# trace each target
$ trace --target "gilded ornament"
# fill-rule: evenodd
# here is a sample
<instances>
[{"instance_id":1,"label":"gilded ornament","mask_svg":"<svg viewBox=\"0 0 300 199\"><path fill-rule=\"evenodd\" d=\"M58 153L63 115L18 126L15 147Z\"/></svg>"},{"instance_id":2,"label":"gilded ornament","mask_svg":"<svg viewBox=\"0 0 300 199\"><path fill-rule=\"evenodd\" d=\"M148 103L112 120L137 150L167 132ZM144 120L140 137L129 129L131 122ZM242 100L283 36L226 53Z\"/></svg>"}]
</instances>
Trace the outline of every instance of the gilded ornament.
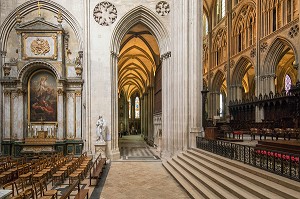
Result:
<instances>
[{"instance_id":1,"label":"gilded ornament","mask_svg":"<svg viewBox=\"0 0 300 199\"><path fill-rule=\"evenodd\" d=\"M36 55L44 55L50 51L50 46L47 40L38 38L36 40L32 41L31 46L31 52L35 54Z\"/></svg>"},{"instance_id":2,"label":"gilded ornament","mask_svg":"<svg viewBox=\"0 0 300 199\"><path fill-rule=\"evenodd\" d=\"M54 17L57 18L57 21L60 25L62 23L63 19L62 12L59 10L57 14L58 15Z\"/></svg>"}]
</instances>

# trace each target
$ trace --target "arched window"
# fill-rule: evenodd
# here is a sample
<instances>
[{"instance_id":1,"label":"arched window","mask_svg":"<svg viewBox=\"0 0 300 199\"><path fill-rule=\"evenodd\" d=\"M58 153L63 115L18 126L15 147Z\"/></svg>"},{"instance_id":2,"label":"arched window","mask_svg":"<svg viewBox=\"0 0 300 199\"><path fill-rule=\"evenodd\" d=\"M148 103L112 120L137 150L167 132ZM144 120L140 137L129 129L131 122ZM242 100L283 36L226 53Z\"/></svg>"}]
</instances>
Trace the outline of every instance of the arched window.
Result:
<instances>
[{"instance_id":1,"label":"arched window","mask_svg":"<svg viewBox=\"0 0 300 199\"><path fill-rule=\"evenodd\" d=\"M129 114L129 118L131 118L131 100L129 100L128 103L129 104L128 108Z\"/></svg>"},{"instance_id":2,"label":"arched window","mask_svg":"<svg viewBox=\"0 0 300 199\"><path fill-rule=\"evenodd\" d=\"M217 1L216 10L216 14L218 22L225 17L225 8L226 10L225 4L225 0L219 0Z\"/></svg>"},{"instance_id":3,"label":"arched window","mask_svg":"<svg viewBox=\"0 0 300 199\"><path fill-rule=\"evenodd\" d=\"M203 35L207 35L208 33L208 20L206 15L204 13L203 18Z\"/></svg>"},{"instance_id":4,"label":"arched window","mask_svg":"<svg viewBox=\"0 0 300 199\"><path fill-rule=\"evenodd\" d=\"M288 92L289 92L290 88L291 90L291 86L292 84L291 79L289 75L286 75L285 78L285 91Z\"/></svg>"},{"instance_id":5,"label":"arched window","mask_svg":"<svg viewBox=\"0 0 300 199\"><path fill-rule=\"evenodd\" d=\"M292 0L287 0L287 22L290 22L292 19Z\"/></svg>"},{"instance_id":6,"label":"arched window","mask_svg":"<svg viewBox=\"0 0 300 199\"><path fill-rule=\"evenodd\" d=\"M219 104L220 102L219 112L219 116L222 117L224 116L224 105L223 102L224 104L223 99L224 101L223 97L224 97L222 93L220 93L220 100Z\"/></svg>"},{"instance_id":7,"label":"arched window","mask_svg":"<svg viewBox=\"0 0 300 199\"><path fill-rule=\"evenodd\" d=\"M273 10L273 24L272 28L273 26L273 31L276 31L277 27L277 16L276 7L274 7Z\"/></svg>"},{"instance_id":8,"label":"arched window","mask_svg":"<svg viewBox=\"0 0 300 199\"><path fill-rule=\"evenodd\" d=\"M135 116L136 120L138 118L140 118L140 106L139 99L137 96L135 99Z\"/></svg>"}]
</instances>

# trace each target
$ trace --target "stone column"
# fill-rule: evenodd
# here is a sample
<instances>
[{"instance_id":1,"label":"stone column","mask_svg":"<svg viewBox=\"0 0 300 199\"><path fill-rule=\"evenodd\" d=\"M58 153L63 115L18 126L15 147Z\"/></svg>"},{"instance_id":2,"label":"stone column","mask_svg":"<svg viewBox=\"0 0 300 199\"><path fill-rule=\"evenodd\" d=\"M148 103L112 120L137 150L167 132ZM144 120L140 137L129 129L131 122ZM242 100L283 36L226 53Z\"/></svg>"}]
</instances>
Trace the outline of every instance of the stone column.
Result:
<instances>
[{"instance_id":1,"label":"stone column","mask_svg":"<svg viewBox=\"0 0 300 199\"><path fill-rule=\"evenodd\" d=\"M172 144L173 142L171 138L172 138L172 119L172 110L171 101L173 92L171 90L171 80L172 76L170 63L171 61L170 56L171 58L171 52L164 52L166 53L162 53L161 57L162 65L162 76L163 74L162 83L162 134L161 158L168 158L172 156Z\"/></svg>"},{"instance_id":2,"label":"stone column","mask_svg":"<svg viewBox=\"0 0 300 199\"><path fill-rule=\"evenodd\" d=\"M273 75L270 75L269 80L270 87L270 91L272 91L275 96L276 89L275 86L275 79L276 75L275 74L271 74Z\"/></svg>"},{"instance_id":3,"label":"stone column","mask_svg":"<svg viewBox=\"0 0 300 199\"><path fill-rule=\"evenodd\" d=\"M149 124L148 121L149 117L148 100L149 102L148 97L148 92L147 90L144 94L145 98L144 96L145 100L145 132L144 136L147 140L148 139L148 135L149 133L148 128Z\"/></svg>"},{"instance_id":4,"label":"stone column","mask_svg":"<svg viewBox=\"0 0 300 199\"><path fill-rule=\"evenodd\" d=\"M227 122L230 122L230 115L229 106L231 91L230 87L231 83L231 73L230 69L231 69L230 65L230 61L232 49L233 47L232 34L227 34L227 63L225 67L226 67L226 76L227 90L226 103L226 107L223 107L225 110L226 115L224 115ZM232 1L227 1L227 24L228 22L227 29L227 33L231 33L229 32L233 29L232 18Z\"/></svg>"},{"instance_id":5,"label":"stone column","mask_svg":"<svg viewBox=\"0 0 300 199\"><path fill-rule=\"evenodd\" d=\"M18 140L23 140L24 138L24 134L26 134L27 130L27 128L24 128L24 91L23 93L22 89L18 89L17 92L18 97L17 95L18 100L17 109L18 119L16 123L18 124L16 125L18 129L17 136Z\"/></svg>"},{"instance_id":6,"label":"stone column","mask_svg":"<svg viewBox=\"0 0 300 199\"><path fill-rule=\"evenodd\" d=\"M198 0L191 0L188 5L191 10L188 10L189 16L189 26L187 27L189 30L189 47L185 50L188 51L187 56L188 60L184 60L184 62L188 62L189 68L184 69L187 70L181 75L183 76L188 73L189 79L188 85L183 86L187 86L189 95L189 101L185 101L186 97L183 95L184 106L190 107L187 111L183 106L183 112L184 114L188 113L189 117L183 119L189 126L189 138L187 141L184 135L183 138L183 145L182 149L185 150L192 147L196 147L196 136L199 136L201 131L203 131L202 122L202 105L202 98L201 91L203 87L203 64L202 57L203 41L202 20L198 20L202 18L203 10L203 2ZM185 124L183 124L182 130L185 131ZM182 67L182 65L179 66Z\"/></svg>"},{"instance_id":7,"label":"stone column","mask_svg":"<svg viewBox=\"0 0 300 199\"><path fill-rule=\"evenodd\" d=\"M140 98L140 114L141 128L141 134L143 137L144 122L143 120L144 116L144 110L143 109L144 99L142 95Z\"/></svg>"},{"instance_id":8,"label":"stone column","mask_svg":"<svg viewBox=\"0 0 300 199\"><path fill-rule=\"evenodd\" d=\"M67 135L67 139L74 139L75 135L74 136L75 132L75 94L72 90L72 92L67 92L67 101L66 99L67 105L66 104L67 108L66 115L67 121L67 132L66 130Z\"/></svg>"},{"instance_id":9,"label":"stone column","mask_svg":"<svg viewBox=\"0 0 300 199\"><path fill-rule=\"evenodd\" d=\"M3 135L3 140L10 140L11 138L11 91L5 90L4 93L4 105L5 103L4 109L4 113L3 118L4 116Z\"/></svg>"},{"instance_id":10,"label":"stone column","mask_svg":"<svg viewBox=\"0 0 300 199\"><path fill-rule=\"evenodd\" d=\"M11 111L12 117L11 116L12 120L12 124L11 126L12 128L12 132L11 137L14 139L19 139L19 135L18 135L20 131L20 130L18 126L18 122L19 124L18 119L19 116L18 111L19 111L18 108L19 102L18 95L17 91L12 91L12 113Z\"/></svg>"},{"instance_id":11,"label":"stone column","mask_svg":"<svg viewBox=\"0 0 300 199\"><path fill-rule=\"evenodd\" d=\"M63 140L65 137L64 132L65 134L64 129L65 129L64 126L65 117L64 116L64 93L62 88L58 88L57 95L58 95L57 100L58 98L57 107L57 111L58 109L57 116L57 134L56 136L58 140Z\"/></svg>"},{"instance_id":12,"label":"stone column","mask_svg":"<svg viewBox=\"0 0 300 199\"><path fill-rule=\"evenodd\" d=\"M81 130L82 128L81 123L82 119L81 115L82 116L81 108L82 106L81 95L81 91L76 91L75 93L76 105L76 109L75 107L76 113L76 124L75 129L76 127L76 131L75 135L76 139L80 139L82 138L82 134Z\"/></svg>"},{"instance_id":13,"label":"stone column","mask_svg":"<svg viewBox=\"0 0 300 199\"><path fill-rule=\"evenodd\" d=\"M243 86L241 85L236 85L236 89L237 97L238 100L242 100L242 90Z\"/></svg>"},{"instance_id":14,"label":"stone column","mask_svg":"<svg viewBox=\"0 0 300 199\"><path fill-rule=\"evenodd\" d=\"M111 128L109 131L110 138L107 142L107 150L108 158L110 158L114 160L119 159L120 159L120 153L118 143L118 97L117 93L115 91L116 88L117 90L118 82L118 78L114 78L114 80L111 86L112 90L112 92L117 94L116 95L112 95L112 107L111 114L112 112L111 119ZM118 70L117 66L118 60L118 54L115 52L111 52L111 66L113 66L112 75L111 77L117 77L118 75Z\"/></svg>"},{"instance_id":15,"label":"stone column","mask_svg":"<svg viewBox=\"0 0 300 199\"><path fill-rule=\"evenodd\" d=\"M148 131L149 129L148 134L148 140L152 142L150 143L152 143L154 137L153 136L153 124L154 126L153 121L153 86L150 86L149 89L149 97L148 95L149 99L149 124Z\"/></svg>"}]
</instances>

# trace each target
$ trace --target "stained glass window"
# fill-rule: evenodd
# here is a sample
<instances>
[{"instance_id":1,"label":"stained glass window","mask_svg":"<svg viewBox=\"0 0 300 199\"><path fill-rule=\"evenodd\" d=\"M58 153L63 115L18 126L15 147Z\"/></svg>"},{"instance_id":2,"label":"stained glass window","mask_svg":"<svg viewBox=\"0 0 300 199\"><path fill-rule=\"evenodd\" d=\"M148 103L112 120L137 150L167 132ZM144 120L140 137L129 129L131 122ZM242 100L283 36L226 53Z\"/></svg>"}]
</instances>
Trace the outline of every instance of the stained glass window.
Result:
<instances>
[{"instance_id":1,"label":"stained glass window","mask_svg":"<svg viewBox=\"0 0 300 199\"><path fill-rule=\"evenodd\" d=\"M135 118L140 118L140 110L139 99L137 96L135 99Z\"/></svg>"},{"instance_id":2,"label":"stained glass window","mask_svg":"<svg viewBox=\"0 0 300 199\"><path fill-rule=\"evenodd\" d=\"M291 85L292 85L291 79L289 75L286 75L285 78L285 91L287 92L291 89Z\"/></svg>"},{"instance_id":3,"label":"stained glass window","mask_svg":"<svg viewBox=\"0 0 300 199\"><path fill-rule=\"evenodd\" d=\"M131 100L128 101L129 105L128 107L129 113L129 118L131 118Z\"/></svg>"},{"instance_id":4,"label":"stained glass window","mask_svg":"<svg viewBox=\"0 0 300 199\"><path fill-rule=\"evenodd\" d=\"M219 116L222 117L223 117L223 95L221 92L220 97L220 105Z\"/></svg>"}]
</instances>

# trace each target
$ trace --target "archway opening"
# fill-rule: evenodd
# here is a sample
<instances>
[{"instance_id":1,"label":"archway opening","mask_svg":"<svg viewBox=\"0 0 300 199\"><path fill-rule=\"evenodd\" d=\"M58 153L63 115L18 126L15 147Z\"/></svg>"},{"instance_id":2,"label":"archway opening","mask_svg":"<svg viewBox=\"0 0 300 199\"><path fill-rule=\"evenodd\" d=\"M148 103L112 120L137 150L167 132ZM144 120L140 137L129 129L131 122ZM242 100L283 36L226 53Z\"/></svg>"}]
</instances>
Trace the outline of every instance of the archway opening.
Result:
<instances>
[{"instance_id":1,"label":"archway opening","mask_svg":"<svg viewBox=\"0 0 300 199\"><path fill-rule=\"evenodd\" d=\"M288 92L291 87L291 85L295 85L295 84L297 80L297 71L293 66L295 62L295 56L293 50L286 46L286 48L281 54L281 58L277 65L275 75L276 75L275 82L275 92L281 93L284 92Z\"/></svg>"},{"instance_id":2,"label":"archway opening","mask_svg":"<svg viewBox=\"0 0 300 199\"><path fill-rule=\"evenodd\" d=\"M155 145L155 138L153 116L156 112L161 112L161 81L160 56L158 44L156 39L149 28L145 25L141 23L138 23L130 29L121 41L120 50L118 61L118 121L119 143L120 152L122 157L143 156L147 156L152 157L153 155L150 150L147 150L146 143L149 145Z\"/></svg>"}]
</instances>

